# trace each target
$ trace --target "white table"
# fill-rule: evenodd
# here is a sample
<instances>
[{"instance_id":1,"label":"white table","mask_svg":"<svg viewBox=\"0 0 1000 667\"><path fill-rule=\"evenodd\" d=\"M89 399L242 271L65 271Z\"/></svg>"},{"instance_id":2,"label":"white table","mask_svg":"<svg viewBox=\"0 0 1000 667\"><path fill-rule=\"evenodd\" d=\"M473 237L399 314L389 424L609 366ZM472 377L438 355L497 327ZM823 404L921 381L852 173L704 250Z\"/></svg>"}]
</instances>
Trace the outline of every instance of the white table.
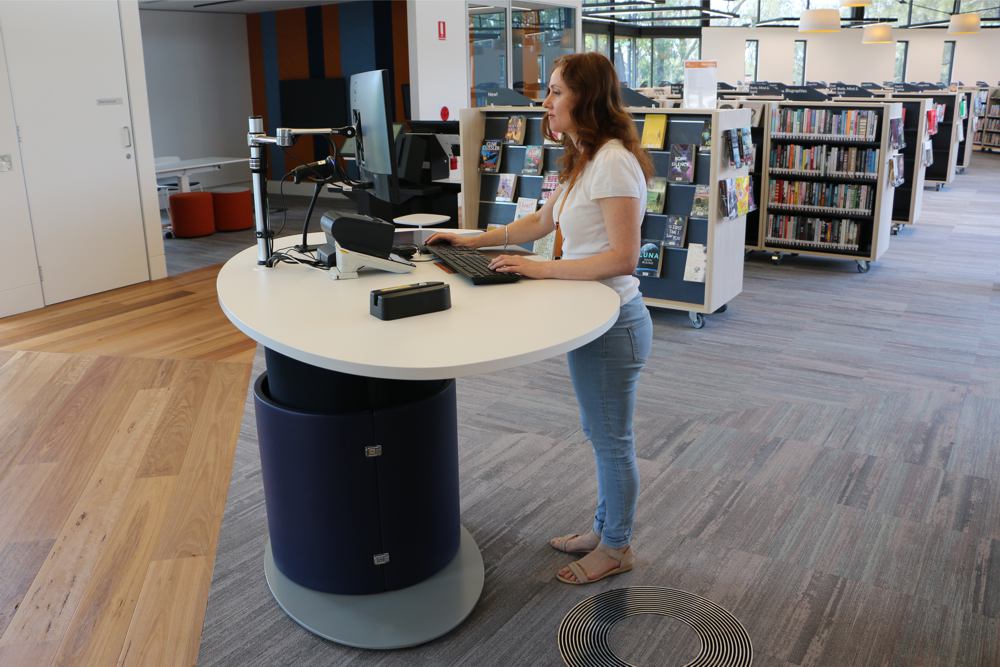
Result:
<instances>
[{"instance_id":1,"label":"white table","mask_svg":"<svg viewBox=\"0 0 1000 667\"><path fill-rule=\"evenodd\" d=\"M441 380L506 370L563 353L590 342L609 329L619 314L619 296L597 281L523 280L510 284L474 286L466 278L445 272L433 262L418 263L413 274L365 273L357 280L333 280L330 273L302 265L280 264L270 269L258 266L255 246L236 255L225 264L216 280L221 309L240 330L264 346L304 364L356 376L402 380ZM461 528L461 544L455 557L444 569L407 588L362 595L341 595L313 590L291 580L277 568L270 541L265 554L265 575L279 605L297 622L318 635L348 645L369 648L395 648L420 644L445 634L468 617L480 595L484 579L482 558L470 533ZM452 306L449 310L392 321L381 321L368 313L371 290L423 281L441 281L450 285ZM397 230L397 242L428 236L431 231ZM295 245L296 237L276 240L275 248ZM453 452L455 467L454 505L457 509L457 450ZM283 447L269 450L268 457L285 457ZM310 235L311 245L325 241L321 232ZM269 489L269 468L262 469L265 487ZM298 472L291 477L298 484Z\"/></svg>"},{"instance_id":2,"label":"white table","mask_svg":"<svg viewBox=\"0 0 1000 667\"><path fill-rule=\"evenodd\" d=\"M162 165L156 167L155 171L157 178L172 176L177 176L179 180L179 188L181 192L190 192L190 175L220 169L224 166L249 162L249 158L219 157L204 157L200 158L186 159Z\"/></svg>"}]
</instances>

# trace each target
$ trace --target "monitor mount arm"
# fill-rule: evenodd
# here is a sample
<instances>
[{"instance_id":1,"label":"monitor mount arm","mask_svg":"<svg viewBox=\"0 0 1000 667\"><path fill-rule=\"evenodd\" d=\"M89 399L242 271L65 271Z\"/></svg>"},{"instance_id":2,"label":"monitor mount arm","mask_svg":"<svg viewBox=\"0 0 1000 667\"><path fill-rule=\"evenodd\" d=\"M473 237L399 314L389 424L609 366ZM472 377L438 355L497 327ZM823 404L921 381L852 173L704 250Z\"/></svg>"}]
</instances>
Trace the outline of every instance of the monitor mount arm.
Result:
<instances>
[{"instance_id":1,"label":"monitor mount arm","mask_svg":"<svg viewBox=\"0 0 1000 667\"><path fill-rule=\"evenodd\" d=\"M347 137L357 137L357 126L351 125L335 128L277 128L275 137L267 136L264 130L263 117L250 115L247 139L250 152L250 167L252 178L255 220L255 234L257 241L257 264L265 267L273 251L272 234L269 227L267 197L267 155L265 149L266 145L274 145L283 148L291 147L299 136L310 135L337 135Z\"/></svg>"}]
</instances>

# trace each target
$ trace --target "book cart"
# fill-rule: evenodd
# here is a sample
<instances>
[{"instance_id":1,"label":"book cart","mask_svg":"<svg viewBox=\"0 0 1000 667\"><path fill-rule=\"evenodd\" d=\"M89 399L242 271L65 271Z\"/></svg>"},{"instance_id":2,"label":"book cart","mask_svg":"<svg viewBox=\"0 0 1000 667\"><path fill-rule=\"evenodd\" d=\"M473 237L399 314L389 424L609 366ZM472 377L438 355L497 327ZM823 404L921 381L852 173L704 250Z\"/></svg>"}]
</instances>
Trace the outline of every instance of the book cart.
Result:
<instances>
[{"instance_id":1,"label":"book cart","mask_svg":"<svg viewBox=\"0 0 1000 667\"><path fill-rule=\"evenodd\" d=\"M926 172L926 167L923 155L925 141L930 141L927 131L927 110L931 104L930 100L915 98L879 98L879 102L900 103L905 112L903 116L903 124L905 145L902 149L904 164L904 182L895 188L892 210L892 234L896 234L902 225L915 225L921 216L923 194ZM869 102L872 98L843 98L833 98L835 102L849 105L861 102Z\"/></svg>"},{"instance_id":2,"label":"book cart","mask_svg":"<svg viewBox=\"0 0 1000 667\"><path fill-rule=\"evenodd\" d=\"M888 161L897 152L890 147L889 120L902 117L900 103L854 103L850 105L834 102L777 102L772 104L765 134L762 192L767 194L760 203L762 224L762 248L772 253L772 261L779 264L784 254L796 254L855 260L859 272L867 273L871 263L883 255L889 244L894 189L888 181ZM867 150L879 150L874 171L871 175L856 172L832 174L819 171L771 167L774 151L813 150L823 146L840 150L852 147ZM877 122L873 141L849 131L836 133L793 131L780 131L785 114L806 114L824 111L872 111ZM794 188L827 188L838 190L864 186L875 187L871 208L847 207L773 201L773 193Z\"/></svg>"},{"instance_id":3,"label":"book cart","mask_svg":"<svg viewBox=\"0 0 1000 667\"><path fill-rule=\"evenodd\" d=\"M663 214L645 213L641 239L663 239L667 214L689 216L694 199L695 185L709 185L709 214L707 219L689 218L684 248L664 247L660 277L640 276L640 289L648 307L687 311L693 328L703 328L706 314L724 311L730 300L742 292L745 227L745 216L724 220L720 214L720 180L747 175L747 168L733 169L724 158L722 130L750 127L750 110L704 110L645 108L629 108L641 137L646 114L667 116L665 150L649 150L657 176L666 176L670 144L699 144L705 121L711 122L711 152L697 152L695 159L694 183L668 183ZM527 121L524 145L545 145L543 173L557 170L562 146L542 144L541 122L544 110L539 107L480 107L460 110L460 132L463 160L463 227L484 229L493 224L508 224L514 220L516 205L494 201L500 174L479 173L478 158L484 139L504 139L510 115L524 115ZM539 198L544 176L520 176L526 146L503 145L499 172L518 174L516 196ZM706 249L705 279L703 283L683 280L689 243L702 243Z\"/></svg>"},{"instance_id":4,"label":"book cart","mask_svg":"<svg viewBox=\"0 0 1000 667\"><path fill-rule=\"evenodd\" d=\"M934 186L937 191L954 180L958 158L958 129L956 121L961 121L958 117L960 92L930 91L926 92L888 92L885 97L898 98L926 98L936 105L944 104L945 110L944 118L937 118L937 133L932 136L933 163L926 168L926 183Z\"/></svg>"},{"instance_id":5,"label":"book cart","mask_svg":"<svg viewBox=\"0 0 1000 667\"><path fill-rule=\"evenodd\" d=\"M993 87L989 89L985 109L985 114L981 117L976 131L974 143L979 150L989 151L1000 150L1000 87Z\"/></svg>"}]
</instances>

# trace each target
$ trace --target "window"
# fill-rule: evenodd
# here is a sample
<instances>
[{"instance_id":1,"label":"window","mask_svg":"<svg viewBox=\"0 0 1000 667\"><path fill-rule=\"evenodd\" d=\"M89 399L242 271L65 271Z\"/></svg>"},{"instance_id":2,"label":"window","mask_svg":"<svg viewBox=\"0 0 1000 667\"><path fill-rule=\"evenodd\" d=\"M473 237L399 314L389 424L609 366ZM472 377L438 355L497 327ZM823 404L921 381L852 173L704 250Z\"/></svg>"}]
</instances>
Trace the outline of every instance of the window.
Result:
<instances>
[{"instance_id":1,"label":"window","mask_svg":"<svg viewBox=\"0 0 1000 667\"><path fill-rule=\"evenodd\" d=\"M469 29L470 49L471 94L472 106L480 106L485 103L485 96L488 91L508 87L506 75L507 40L506 10L497 11L494 7L474 7L470 3Z\"/></svg>"},{"instance_id":2,"label":"window","mask_svg":"<svg viewBox=\"0 0 1000 667\"><path fill-rule=\"evenodd\" d=\"M804 85L805 81L806 63L806 52L807 42L804 40L796 40L794 44L793 61L793 85Z\"/></svg>"},{"instance_id":3,"label":"window","mask_svg":"<svg viewBox=\"0 0 1000 667\"><path fill-rule=\"evenodd\" d=\"M746 40L745 45L745 63L744 80L749 81L757 81L758 61L758 53L759 45L758 40Z\"/></svg>"},{"instance_id":4,"label":"window","mask_svg":"<svg viewBox=\"0 0 1000 667\"><path fill-rule=\"evenodd\" d=\"M653 43L653 71L652 84L658 86L668 83L682 83L684 79L684 63L688 60L696 60L700 58L700 40L696 38L654 38Z\"/></svg>"},{"instance_id":5,"label":"window","mask_svg":"<svg viewBox=\"0 0 1000 667\"><path fill-rule=\"evenodd\" d=\"M894 82L905 82L908 48L908 41L896 41L895 48L895 57Z\"/></svg>"},{"instance_id":6,"label":"window","mask_svg":"<svg viewBox=\"0 0 1000 667\"><path fill-rule=\"evenodd\" d=\"M952 76L952 69L956 42L950 40L944 42L944 46L942 60L940 82L944 84L950 84Z\"/></svg>"},{"instance_id":7,"label":"window","mask_svg":"<svg viewBox=\"0 0 1000 667\"><path fill-rule=\"evenodd\" d=\"M511 19L513 89L532 99L542 99L553 62L561 55L575 52L575 10L566 8L532 9L513 8Z\"/></svg>"},{"instance_id":8,"label":"window","mask_svg":"<svg viewBox=\"0 0 1000 667\"><path fill-rule=\"evenodd\" d=\"M584 52L595 52L600 53L610 58L609 46L610 46L609 38L607 34L587 33L584 36Z\"/></svg>"},{"instance_id":9,"label":"window","mask_svg":"<svg viewBox=\"0 0 1000 667\"><path fill-rule=\"evenodd\" d=\"M711 26L748 26L757 22L758 4L758 0L710 0L710 8L717 10L738 14L738 18L722 17L715 17L711 18Z\"/></svg>"},{"instance_id":10,"label":"window","mask_svg":"<svg viewBox=\"0 0 1000 667\"><path fill-rule=\"evenodd\" d=\"M807 0L760 0L759 7L759 20L762 21L769 19L782 18L788 18L797 19L808 6Z\"/></svg>"}]
</instances>

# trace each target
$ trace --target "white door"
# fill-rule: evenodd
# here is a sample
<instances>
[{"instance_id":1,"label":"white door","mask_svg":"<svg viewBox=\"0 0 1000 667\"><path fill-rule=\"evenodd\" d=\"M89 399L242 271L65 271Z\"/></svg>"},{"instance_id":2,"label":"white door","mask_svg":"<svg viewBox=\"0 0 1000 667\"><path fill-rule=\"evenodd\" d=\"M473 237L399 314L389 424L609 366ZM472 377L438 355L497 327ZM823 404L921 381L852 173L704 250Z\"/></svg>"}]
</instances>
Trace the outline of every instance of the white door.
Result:
<instances>
[{"instance_id":1,"label":"white door","mask_svg":"<svg viewBox=\"0 0 1000 667\"><path fill-rule=\"evenodd\" d=\"M31 217L46 305L147 280L149 273L137 175L131 138L131 124L118 5L113 0L0 1L0 28L3 34Z\"/></svg>"}]
</instances>

